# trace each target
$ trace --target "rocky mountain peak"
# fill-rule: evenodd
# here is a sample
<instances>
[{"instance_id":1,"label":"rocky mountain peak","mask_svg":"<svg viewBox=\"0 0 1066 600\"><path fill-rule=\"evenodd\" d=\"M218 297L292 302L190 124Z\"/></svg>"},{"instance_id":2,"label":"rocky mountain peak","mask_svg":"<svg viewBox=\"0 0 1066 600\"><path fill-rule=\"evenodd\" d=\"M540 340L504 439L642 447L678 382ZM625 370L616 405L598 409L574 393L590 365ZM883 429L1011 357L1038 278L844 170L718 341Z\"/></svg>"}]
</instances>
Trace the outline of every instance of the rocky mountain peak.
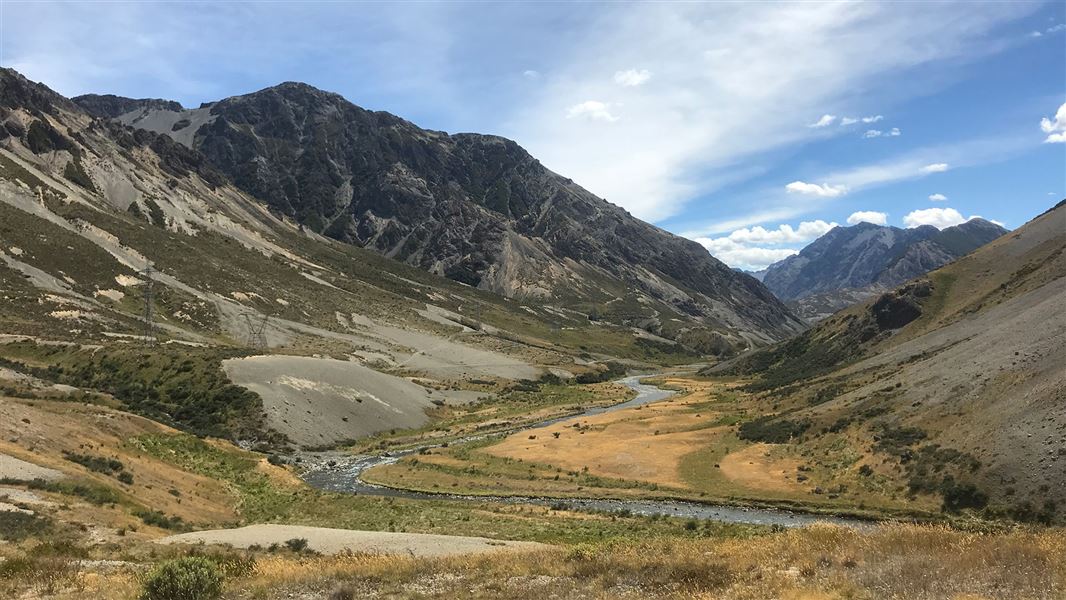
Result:
<instances>
[{"instance_id":1,"label":"rocky mountain peak","mask_svg":"<svg viewBox=\"0 0 1066 600\"><path fill-rule=\"evenodd\" d=\"M95 94L87 94L73 98L74 102L91 115L99 117L116 118L131 111L152 109L179 112L184 110L181 104L175 101L153 98L134 99L108 94L101 95Z\"/></svg>"},{"instance_id":2,"label":"rocky mountain peak","mask_svg":"<svg viewBox=\"0 0 1066 600\"><path fill-rule=\"evenodd\" d=\"M515 298L533 298L572 310L600 314L610 320L697 345L723 345L699 332L714 332L735 348L750 347L789 335L804 327L761 283L718 262L700 245L643 222L546 168L512 139L474 133L451 134L423 129L390 113L365 110L337 95L303 83L287 82L263 90L210 103L198 109L175 111L173 106L143 107L116 117L122 123L166 135L196 151L244 191L311 230L467 284ZM96 98L83 98L90 108L100 111Z\"/></svg>"},{"instance_id":3,"label":"rocky mountain peak","mask_svg":"<svg viewBox=\"0 0 1066 600\"><path fill-rule=\"evenodd\" d=\"M806 318L816 320L857 301L864 299L951 262L1005 233L1007 229L983 219L973 219L968 222L941 230L929 225L905 229L862 222L848 227L836 227L805 247L800 253L769 266L762 281L779 297L791 303L792 308Z\"/></svg>"}]
</instances>

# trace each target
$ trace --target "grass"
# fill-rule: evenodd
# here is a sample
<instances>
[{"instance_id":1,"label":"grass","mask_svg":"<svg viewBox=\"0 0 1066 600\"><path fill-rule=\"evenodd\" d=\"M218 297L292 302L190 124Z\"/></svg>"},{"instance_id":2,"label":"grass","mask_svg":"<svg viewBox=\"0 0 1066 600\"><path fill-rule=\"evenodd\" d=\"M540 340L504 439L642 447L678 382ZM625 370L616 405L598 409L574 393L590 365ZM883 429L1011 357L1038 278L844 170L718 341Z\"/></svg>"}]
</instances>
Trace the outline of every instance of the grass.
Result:
<instances>
[{"instance_id":1,"label":"grass","mask_svg":"<svg viewBox=\"0 0 1066 600\"><path fill-rule=\"evenodd\" d=\"M758 447L737 435L745 423L755 422L768 409L760 398L737 388L737 384L674 376L661 382L689 393L660 403L586 419L576 419L538 429L435 448L365 472L362 479L382 485L434 493L555 497L668 498L704 502L781 507L816 512L834 512L865 516L905 516L939 520L939 500L925 491L917 495L907 492L905 475L881 467L875 472L858 472L867 457L861 441L842 434L811 436ZM720 468L728 459L730 471Z\"/></svg>"},{"instance_id":2,"label":"grass","mask_svg":"<svg viewBox=\"0 0 1066 600\"><path fill-rule=\"evenodd\" d=\"M448 443L471 434L490 435L575 413L594 407L615 404L629 399L634 395L631 390L610 384L587 385L541 384L530 390L512 390L498 394L493 399L459 406L443 407L434 411L434 421L420 428L384 432L365 438L351 448L354 453L372 453L401 450L430 443L439 444Z\"/></svg>"},{"instance_id":3,"label":"grass","mask_svg":"<svg viewBox=\"0 0 1066 600\"><path fill-rule=\"evenodd\" d=\"M1061 530L1036 531L1020 529L988 534L967 533L936 526L893 525L864 531L824 525L754 537L699 536L578 543L534 551L434 558L364 554L317 556L288 552L246 552L207 548L189 549L191 556L207 556L224 574L223 598L230 600L280 600L284 598L387 598L398 599L431 598L615 598L694 599L751 600L763 598L817 599L840 598L891 600L949 600L994 598L1002 600L1052 600L1066 595L1066 537ZM55 598L95 597L104 600L132 600L140 591L137 574L148 565L173 557L173 549L154 558L144 557L133 567L93 575L76 574L57 587ZM41 557L22 557L0 564L16 576L0 580L9 591L39 585L30 577L41 573Z\"/></svg>"},{"instance_id":4,"label":"grass","mask_svg":"<svg viewBox=\"0 0 1066 600\"><path fill-rule=\"evenodd\" d=\"M257 455L212 444L188 435L147 435L131 440L130 444L153 456L193 472L225 481L234 491L238 509L244 522L265 522L359 529L458 534L552 542L572 542L684 534L683 524L680 520L573 513L545 508L446 500L423 501L319 492L296 482L287 482L266 472ZM759 530L756 526L714 525L713 530L738 536Z\"/></svg>"}]
</instances>

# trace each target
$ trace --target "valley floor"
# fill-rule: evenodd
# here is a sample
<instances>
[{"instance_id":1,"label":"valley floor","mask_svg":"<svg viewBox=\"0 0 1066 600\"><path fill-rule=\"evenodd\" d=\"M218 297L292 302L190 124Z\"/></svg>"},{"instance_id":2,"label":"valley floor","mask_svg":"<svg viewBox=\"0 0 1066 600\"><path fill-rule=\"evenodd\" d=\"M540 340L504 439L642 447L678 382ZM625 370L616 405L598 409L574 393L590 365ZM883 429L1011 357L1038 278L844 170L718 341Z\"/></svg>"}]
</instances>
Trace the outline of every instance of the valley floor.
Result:
<instances>
[{"instance_id":1,"label":"valley floor","mask_svg":"<svg viewBox=\"0 0 1066 600\"><path fill-rule=\"evenodd\" d=\"M0 561L0 598L127 600L137 599L151 570L173 557L206 556L219 566L226 600L389 598L666 598L1053 599L1066 595L1066 536L1061 529L957 519L941 525L887 524L858 529L825 524L789 529L617 512L581 512L567 507L442 498L425 500L320 492L299 481L291 467L220 440L201 439L105 405L29 398L0 398L2 468L10 470L0 492ZM681 393L655 403L584 417L564 418L591 405L611 405L630 397L621 386L543 384L484 403L442 408L433 422L419 429L384 433L361 442L353 451L393 452L434 443L441 445L366 473L369 479L408 488L476 494L548 495L561 497L677 498L708 502L769 503L818 511L934 515L939 511L933 498L906 499L892 473L857 446L832 448L741 440L736 425L764 413L760 401L729 381L674 374L659 381ZM20 479L28 462L50 470L34 483ZM531 431L514 428L556 417L564 419ZM860 464L874 464L874 475L857 475ZM488 436L470 443L457 441L477 432Z\"/></svg>"},{"instance_id":2,"label":"valley floor","mask_svg":"<svg viewBox=\"0 0 1066 600\"><path fill-rule=\"evenodd\" d=\"M766 414L766 403L741 390L737 382L676 374L651 380L679 394L660 402L597 415L564 420L539 428L473 442L429 449L394 463L373 468L362 475L365 481L390 487L432 492L559 497L667 498L731 504L768 504L813 512L842 513L872 516L901 515L930 518L939 516L939 500L931 496L908 495L895 473L858 440L840 439L794 444L770 444L743 439L738 433L738 424ZM859 474L864 464L871 465L869 474Z\"/></svg>"}]
</instances>

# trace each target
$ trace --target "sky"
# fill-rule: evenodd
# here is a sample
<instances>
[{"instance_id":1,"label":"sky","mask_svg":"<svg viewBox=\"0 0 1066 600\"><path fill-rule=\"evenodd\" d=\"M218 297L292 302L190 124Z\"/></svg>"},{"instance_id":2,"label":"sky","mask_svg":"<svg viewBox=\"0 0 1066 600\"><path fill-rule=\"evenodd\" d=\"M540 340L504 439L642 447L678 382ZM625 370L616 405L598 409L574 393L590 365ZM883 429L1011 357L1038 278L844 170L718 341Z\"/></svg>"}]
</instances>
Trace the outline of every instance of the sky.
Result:
<instances>
[{"instance_id":1,"label":"sky","mask_svg":"<svg viewBox=\"0 0 1066 600\"><path fill-rule=\"evenodd\" d=\"M389 111L432 130L499 134L515 140L547 166L638 217L703 244L714 255L736 268L758 269L792 254L831 228L866 221L908 228L928 223L943 228L979 216L1014 228L1066 197L1066 2L1050 2L740 3L477 2L20 2L0 0L0 63L69 96L90 92L173 99L189 107L294 80L337 92L364 108Z\"/></svg>"}]
</instances>

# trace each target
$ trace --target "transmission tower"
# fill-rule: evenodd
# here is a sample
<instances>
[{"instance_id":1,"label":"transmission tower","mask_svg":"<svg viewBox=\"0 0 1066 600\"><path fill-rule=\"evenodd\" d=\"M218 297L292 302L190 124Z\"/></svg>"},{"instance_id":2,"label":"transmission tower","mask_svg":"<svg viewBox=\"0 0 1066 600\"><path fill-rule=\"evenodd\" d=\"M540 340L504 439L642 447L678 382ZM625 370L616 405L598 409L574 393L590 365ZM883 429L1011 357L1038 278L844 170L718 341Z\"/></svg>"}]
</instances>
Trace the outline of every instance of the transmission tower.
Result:
<instances>
[{"instance_id":1,"label":"transmission tower","mask_svg":"<svg viewBox=\"0 0 1066 600\"><path fill-rule=\"evenodd\" d=\"M269 320L269 316L265 314L261 315L254 313L244 313L248 334L248 338L247 342L250 348L262 349L267 346L266 339L265 330Z\"/></svg>"},{"instance_id":2,"label":"transmission tower","mask_svg":"<svg viewBox=\"0 0 1066 600\"><path fill-rule=\"evenodd\" d=\"M143 295L144 305L144 334L143 339L145 344L150 346L155 344L157 340L155 333L154 319L153 314L153 290L152 267L150 262L140 274L144 279Z\"/></svg>"}]
</instances>

